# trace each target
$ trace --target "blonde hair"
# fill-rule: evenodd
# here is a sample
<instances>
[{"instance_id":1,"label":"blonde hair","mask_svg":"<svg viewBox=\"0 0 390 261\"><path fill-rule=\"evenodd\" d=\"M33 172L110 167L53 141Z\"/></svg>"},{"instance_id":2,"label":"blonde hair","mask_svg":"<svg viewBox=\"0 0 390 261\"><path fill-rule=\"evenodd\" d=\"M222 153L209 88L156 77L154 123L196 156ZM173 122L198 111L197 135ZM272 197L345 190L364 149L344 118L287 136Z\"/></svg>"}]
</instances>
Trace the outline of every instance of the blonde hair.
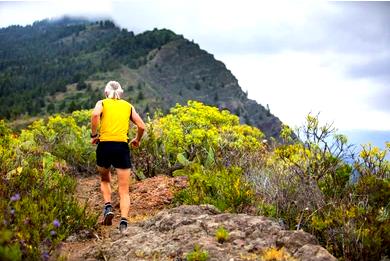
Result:
<instances>
[{"instance_id":1,"label":"blonde hair","mask_svg":"<svg viewBox=\"0 0 390 261\"><path fill-rule=\"evenodd\" d=\"M121 99L123 92L123 90L121 86L118 82L114 81L109 81L106 86L104 91L107 98L117 99Z\"/></svg>"}]
</instances>

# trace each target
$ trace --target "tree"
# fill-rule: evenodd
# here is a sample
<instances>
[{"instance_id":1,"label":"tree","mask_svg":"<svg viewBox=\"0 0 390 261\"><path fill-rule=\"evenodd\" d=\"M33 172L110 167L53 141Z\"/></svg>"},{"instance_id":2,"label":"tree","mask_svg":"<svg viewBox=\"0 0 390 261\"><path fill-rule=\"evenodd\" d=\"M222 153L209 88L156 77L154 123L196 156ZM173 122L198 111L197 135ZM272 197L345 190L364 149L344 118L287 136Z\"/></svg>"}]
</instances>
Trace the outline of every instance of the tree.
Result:
<instances>
[{"instance_id":1,"label":"tree","mask_svg":"<svg viewBox=\"0 0 390 261\"><path fill-rule=\"evenodd\" d=\"M68 107L68 112L72 112L78 109L78 107L75 102L76 101L72 100Z\"/></svg>"},{"instance_id":2,"label":"tree","mask_svg":"<svg viewBox=\"0 0 390 261\"><path fill-rule=\"evenodd\" d=\"M144 99L144 95L142 91L143 90L139 91L137 98L137 101L140 101Z\"/></svg>"},{"instance_id":3,"label":"tree","mask_svg":"<svg viewBox=\"0 0 390 261\"><path fill-rule=\"evenodd\" d=\"M60 104L58 109L59 109L60 112L63 112L66 106L66 102L63 100Z\"/></svg>"},{"instance_id":4,"label":"tree","mask_svg":"<svg viewBox=\"0 0 390 261\"><path fill-rule=\"evenodd\" d=\"M149 104L147 104L144 110L144 113L149 113L150 111Z\"/></svg>"},{"instance_id":5,"label":"tree","mask_svg":"<svg viewBox=\"0 0 390 261\"><path fill-rule=\"evenodd\" d=\"M87 88L87 84L83 81L79 81L81 82L78 82L76 86L77 90L82 90Z\"/></svg>"},{"instance_id":6,"label":"tree","mask_svg":"<svg viewBox=\"0 0 390 261\"><path fill-rule=\"evenodd\" d=\"M55 107L53 103L49 103L49 105L47 107L47 112L51 114L52 113L55 111Z\"/></svg>"}]
</instances>

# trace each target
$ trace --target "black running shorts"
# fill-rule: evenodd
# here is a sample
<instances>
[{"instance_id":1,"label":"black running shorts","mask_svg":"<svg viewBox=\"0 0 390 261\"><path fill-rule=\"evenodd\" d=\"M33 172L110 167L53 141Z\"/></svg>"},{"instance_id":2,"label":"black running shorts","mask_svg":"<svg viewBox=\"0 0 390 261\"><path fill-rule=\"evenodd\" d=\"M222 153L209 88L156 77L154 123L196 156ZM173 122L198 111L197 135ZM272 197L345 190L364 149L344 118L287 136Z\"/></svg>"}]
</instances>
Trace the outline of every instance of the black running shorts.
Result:
<instances>
[{"instance_id":1,"label":"black running shorts","mask_svg":"<svg viewBox=\"0 0 390 261\"><path fill-rule=\"evenodd\" d=\"M97 165L100 167L109 168L112 166L116 168L124 169L128 169L132 167L130 156L130 152L128 143L124 142L117 142L105 141L99 143L97 147L96 152Z\"/></svg>"}]
</instances>

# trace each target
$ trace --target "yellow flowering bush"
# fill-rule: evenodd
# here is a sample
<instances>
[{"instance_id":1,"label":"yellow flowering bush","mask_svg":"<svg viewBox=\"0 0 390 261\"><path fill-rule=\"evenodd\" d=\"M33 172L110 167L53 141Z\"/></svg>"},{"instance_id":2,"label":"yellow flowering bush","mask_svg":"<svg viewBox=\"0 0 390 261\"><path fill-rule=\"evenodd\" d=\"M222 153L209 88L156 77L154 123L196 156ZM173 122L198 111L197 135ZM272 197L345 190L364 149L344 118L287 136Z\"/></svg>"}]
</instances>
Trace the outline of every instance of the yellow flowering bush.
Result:
<instances>
[{"instance_id":1,"label":"yellow flowering bush","mask_svg":"<svg viewBox=\"0 0 390 261\"><path fill-rule=\"evenodd\" d=\"M90 119L90 111L77 111L68 116L63 116L57 115L51 116L45 121L42 119L36 121L26 130L22 130L20 137L22 144L22 148L33 149L40 151L49 151L54 155L66 161L72 169L76 172L95 173L95 148L89 143L90 131L89 125Z\"/></svg>"},{"instance_id":2,"label":"yellow flowering bush","mask_svg":"<svg viewBox=\"0 0 390 261\"><path fill-rule=\"evenodd\" d=\"M158 116L148 121L147 126L148 132L144 139L140 150L134 151L135 162L137 169L147 176L164 173L170 174L177 169L184 167L177 159L180 154L190 161L195 161L205 166L212 162L217 165L237 165L243 153L247 153L262 149L262 140L264 136L262 132L258 129L247 125L240 125L238 117L225 110L221 111L214 107L208 106L196 101L189 101L186 106L177 104L168 115L162 117Z\"/></svg>"}]
</instances>

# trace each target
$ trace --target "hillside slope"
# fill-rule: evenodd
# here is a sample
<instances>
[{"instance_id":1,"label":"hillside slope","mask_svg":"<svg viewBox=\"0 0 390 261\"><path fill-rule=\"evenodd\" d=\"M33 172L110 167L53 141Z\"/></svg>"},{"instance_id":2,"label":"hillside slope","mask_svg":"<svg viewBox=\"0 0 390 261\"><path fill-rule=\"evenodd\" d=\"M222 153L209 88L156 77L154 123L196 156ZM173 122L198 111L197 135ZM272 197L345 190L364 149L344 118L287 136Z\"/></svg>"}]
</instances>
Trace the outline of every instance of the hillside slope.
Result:
<instances>
[{"instance_id":1,"label":"hillside slope","mask_svg":"<svg viewBox=\"0 0 390 261\"><path fill-rule=\"evenodd\" d=\"M238 84L237 80L221 61L217 61L212 55L203 50L199 46L168 30L155 30L136 35L118 27L110 21L92 22L66 18L56 21L45 21L36 22L31 26L16 26L0 29L0 101L2 105L0 112L0 118L15 119L56 112L70 112L77 109L93 107L97 100L102 98L102 89L108 80L118 80L126 91L126 99L133 103L139 112L143 114L160 109L165 112L176 103L184 104L188 99L197 100L226 109L240 116L241 122L258 127L268 136L278 137L281 124L280 120L255 101L249 100Z\"/></svg>"}]
</instances>

